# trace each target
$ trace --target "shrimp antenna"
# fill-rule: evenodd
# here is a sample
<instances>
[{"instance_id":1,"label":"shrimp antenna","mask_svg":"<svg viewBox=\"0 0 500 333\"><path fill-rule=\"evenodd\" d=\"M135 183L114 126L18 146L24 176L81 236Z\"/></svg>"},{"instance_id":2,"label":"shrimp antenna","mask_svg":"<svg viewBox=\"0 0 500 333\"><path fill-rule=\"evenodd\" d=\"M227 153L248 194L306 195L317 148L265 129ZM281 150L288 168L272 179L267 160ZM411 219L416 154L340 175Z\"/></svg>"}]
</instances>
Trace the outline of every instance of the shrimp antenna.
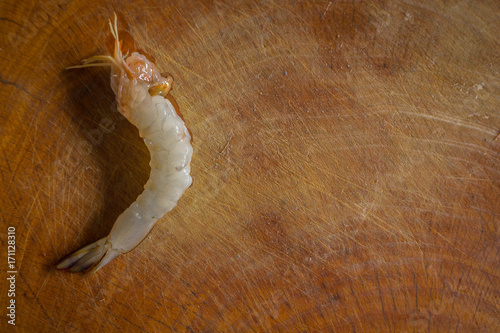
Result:
<instances>
[{"instance_id":1,"label":"shrimp antenna","mask_svg":"<svg viewBox=\"0 0 500 333\"><path fill-rule=\"evenodd\" d=\"M86 59L82 61L82 65L71 66L66 68L67 69L83 68L90 67L103 67L115 65L119 67L120 67L119 63L112 57L111 56L103 55L98 55ZM98 61L102 61L103 62L98 62Z\"/></svg>"},{"instance_id":2,"label":"shrimp antenna","mask_svg":"<svg viewBox=\"0 0 500 333\"><path fill-rule=\"evenodd\" d=\"M115 65L120 68L122 67L119 62L122 58L121 45L121 41L119 41L119 38L117 26L117 16L114 12L114 26L109 19L109 24L111 32L115 40L115 48L114 52L115 57L114 58L108 55L99 55L88 58L82 61L82 65L71 66L66 68L67 69L81 68L92 67L103 67Z\"/></svg>"},{"instance_id":3,"label":"shrimp antenna","mask_svg":"<svg viewBox=\"0 0 500 333\"><path fill-rule=\"evenodd\" d=\"M115 12L114 14L114 26L111 21L110 19L109 22L109 26L112 34L115 40L115 44L114 55L116 59L122 59L123 57L121 50L121 42L119 39L119 37L117 25L117 16Z\"/></svg>"},{"instance_id":4,"label":"shrimp antenna","mask_svg":"<svg viewBox=\"0 0 500 333\"><path fill-rule=\"evenodd\" d=\"M115 12L114 14L114 26L111 21L112 20L108 20L110 29L112 34L116 41L117 39L118 41L118 37L117 20L117 16Z\"/></svg>"}]
</instances>

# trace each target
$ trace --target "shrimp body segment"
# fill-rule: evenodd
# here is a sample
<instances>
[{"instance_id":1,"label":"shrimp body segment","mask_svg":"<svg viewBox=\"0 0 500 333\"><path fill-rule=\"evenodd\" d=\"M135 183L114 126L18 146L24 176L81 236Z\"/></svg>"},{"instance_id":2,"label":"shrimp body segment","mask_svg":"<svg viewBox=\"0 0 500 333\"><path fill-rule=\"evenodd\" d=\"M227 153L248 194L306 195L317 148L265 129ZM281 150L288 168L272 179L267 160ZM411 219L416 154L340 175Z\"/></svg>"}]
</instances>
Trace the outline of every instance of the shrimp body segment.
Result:
<instances>
[{"instance_id":1,"label":"shrimp body segment","mask_svg":"<svg viewBox=\"0 0 500 333\"><path fill-rule=\"evenodd\" d=\"M116 96L119 110L131 123L137 127L149 150L151 157L151 173L142 193L117 219L109 235L74 252L61 260L57 265L57 269L68 269L75 272L94 266L94 273L119 255L131 251L147 236L157 220L175 207L179 199L192 182L190 174L190 163L192 155L191 137L184 123L169 100L165 98L172 84L172 77L163 77L151 62L144 56L136 52L127 57L122 54L118 37L116 14L114 24L109 24L115 40L114 56L95 56L83 61L83 65L70 67L75 68L98 66L111 66L111 86Z\"/></svg>"}]
</instances>

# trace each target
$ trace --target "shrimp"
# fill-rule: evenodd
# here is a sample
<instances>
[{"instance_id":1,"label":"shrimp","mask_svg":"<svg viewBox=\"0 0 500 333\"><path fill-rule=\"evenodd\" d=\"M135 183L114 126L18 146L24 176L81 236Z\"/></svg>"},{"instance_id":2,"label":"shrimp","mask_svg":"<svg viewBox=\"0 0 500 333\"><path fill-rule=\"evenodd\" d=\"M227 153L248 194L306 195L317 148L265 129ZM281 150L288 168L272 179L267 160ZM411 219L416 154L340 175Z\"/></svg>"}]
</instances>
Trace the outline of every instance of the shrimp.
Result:
<instances>
[{"instance_id":1,"label":"shrimp","mask_svg":"<svg viewBox=\"0 0 500 333\"><path fill-rule=\"evenodd\" d=\"M138 129L148 148L151 156L151 173L142 193L138 197L117 219L109 235L70 254L57 264L56 269L68 269L74 272L83 271L93 266L93 274L121 254L131 251L148 235L157 220L173 209L184 192L191 185L190 164L192 154L191 137L184 123L169 100L165 98L173 83L172 77L162 77L152 62L148 61L145 56L135 52L128 56L122 54L117 25L117 18L115 13L114 25L109 21L110 29L115 41L113 56L99 55L83 60L82 65L74 66L68 68L81 68L97 66L111 66L111 86L116 96L119 111Z\"/></svg>"}]
</instances>

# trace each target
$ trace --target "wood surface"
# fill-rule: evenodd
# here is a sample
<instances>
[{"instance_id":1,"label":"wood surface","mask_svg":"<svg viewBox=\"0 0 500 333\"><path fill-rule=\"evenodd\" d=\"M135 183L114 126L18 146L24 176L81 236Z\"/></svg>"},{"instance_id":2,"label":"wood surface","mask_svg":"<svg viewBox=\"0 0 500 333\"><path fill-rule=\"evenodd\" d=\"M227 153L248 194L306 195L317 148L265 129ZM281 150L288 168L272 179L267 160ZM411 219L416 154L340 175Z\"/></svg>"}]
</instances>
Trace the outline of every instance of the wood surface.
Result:
<instances>
[{"instance_id":1,"label":"wood surface","mask_svg":"<svg viewBox=\"0 0 500 333\"><path fill-rule=\"evenodd\" d=\"M5 0L0 3L0 85L1 183L0 332L15 328L7 323L7 227L16 227L16 330L20 332L329 332L500 332L500 139L494 140L500 130L500 2L496 0L296 1L96 1L67 0L23 1ZM171 96L192 134L194 151L191 167L194 181L173 211L159 221L147 239L133 251L115 260L94 275L57 271L53 265L67 253L107 235L118 215L135 200L149 176L149 153L132 125L117 113L107 68L64 70L90 56L109 52L113 43L107 21L116 12L125 49L144 51L164 73L170 73L175 81Z\"/></svg>"}]
</instances>

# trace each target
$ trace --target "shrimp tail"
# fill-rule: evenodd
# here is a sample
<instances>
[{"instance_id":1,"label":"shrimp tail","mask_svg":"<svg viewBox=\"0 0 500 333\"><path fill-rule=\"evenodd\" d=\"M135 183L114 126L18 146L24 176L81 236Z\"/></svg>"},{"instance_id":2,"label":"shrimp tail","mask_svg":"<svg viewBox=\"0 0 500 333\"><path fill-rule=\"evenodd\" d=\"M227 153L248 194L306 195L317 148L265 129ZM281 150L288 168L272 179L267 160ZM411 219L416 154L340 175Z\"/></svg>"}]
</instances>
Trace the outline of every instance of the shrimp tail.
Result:
<instances>
[{"instance_id":1,"label":"shrimp tail","mask_svg":"<svg viewBox=\"0 0 500 333\"><path fill-rule=\"evenodd\" d=\"M94 266L92 274L96 272L122 253L115 249L113 249L110 242L108 242L107 236L95 242L90 244L89 244L65 257L56 265L56 268L62 270L68 269L72 272L79 272L87 269L92 266Z\"/></svg>"}]
</instances>

